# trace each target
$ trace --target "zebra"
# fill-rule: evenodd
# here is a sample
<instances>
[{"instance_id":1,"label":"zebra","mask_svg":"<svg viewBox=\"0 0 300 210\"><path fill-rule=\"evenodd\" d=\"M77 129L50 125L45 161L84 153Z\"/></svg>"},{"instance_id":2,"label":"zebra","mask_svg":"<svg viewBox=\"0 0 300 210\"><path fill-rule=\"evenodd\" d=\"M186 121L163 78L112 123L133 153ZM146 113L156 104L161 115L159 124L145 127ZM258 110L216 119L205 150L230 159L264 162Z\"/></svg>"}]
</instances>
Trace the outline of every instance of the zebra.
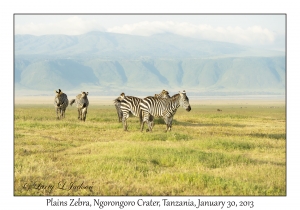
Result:
<instances>
[{"instance_id":1,"label":"zebra","mask_svg":"<svg viewBox=\"0 0 300 210\"><path fill-rule=\"evenodd\" d=\"M114 101L115 106L118 114L119 122L122 121L124 131L127 131L128 126L127 125L127 120L130 115L135 115L133 116L139 117L140 122L140 126L143 118L143 114L141 110L139 105L142 100L143 99L131 96L125 96L125 93L121 93L119 97L116 99ZM170 97L168 91L163 90L160 94L154 94L156 95L154 97L158 98L160 97L165 98L169 98ZM149 123L154 126L154 119L150 114L149 119Z\"/></svg>"},{"instance_id":2,"label":"zebra","mask_svg":"<svg viewBox=\"0 0 300 210\"><path fill-rule=\"evenodd\" d=\"M122 111L120 107L121 106L121 102L124 98L125 97L125 93L121 93L119 97L118 98L114 100L115 107L118 115L119 122L122 122L122 118L123 114L122 116Z\"/></svg>"},{"instance_id":3,"label":"zebra","mask_svg":"<svg viewBox=\"0 0 300 210\"><path fill-rule=\"evenodd\" d=\"M122 122L123 115L122 111L120 107L121 107L121 100L122 102L125 96L125 93L121 93L119 97L114 100L115 107L118 115L119 122ZM170 98L169 93L168 91L162 90L162 92L158 94L155 94L154 97L161 98ZM133 116L132 112L129 111L129 116ZM142 120L142 119L143 118L139 119Z\"/></svg>"},{"instance_id":4,"label":"zebra","mask_svg":"<svg viewBox=\"0 0 300 210\"><path fill-rule=\"evenodd\" d=\"M165 99L161 98L147 97L143 99L140 103L140 107L143 113L143 121L141 125L141 131L143 131L144 123L147 122L148 124L148 129L145 131L152 131L153 126L149 116L151 115L154 117L163 117L164 120L166 124L166 132L171 130L173 117L175 114L177 110L180 105L184 108L189 112L191 109L191 107L189 103L189 99L187 96L185 91L181 92L179 90L179 93L174 95L170 98Z\"/></svg>"},{"instance_id":5,"label":"zebra","mask_svg":"<svg viewBox=\"0 0 300 210\"><path fill-rule=\"evenodd\" d=\"M70 102L71 107L73 103L76 102L77 107L78 111L78 119L85 121L86 120L87 110L89 105L89 101L87 97L88 93L89 92L81 92L81 94L78 94L76 97L76 99L72 99Z\"/></svg>"},{"instance_id":6,"label":"zebra","mask_svg":"<svg viewBox=\"0 0 300 210\"><path fill-rule=\"evenodd\" d=\"M122 102L125 96L125 93L121 93L119 97L114 100L115 107L118 115L119 122L122 122L123 115L122 111L120 107L121 107L121 100ZM155 94L154 97L170 98L168 97L170 97L168 91L163 90L160 94ZM129 111L129 116L132 116L133 115L132 112Z\"/></svg>"},{"instance_id":7,"label":"zebra","mask_svg":"<svg viewBox=\"0 0 300 210\"><path fill-rule=\"evenodd\" d=\"M58 119L66 118L65 117L65 112L69 102L68 101L67 95L61 91L61 89L60 88L57 92L55 89L56 96L55 94L54 102L54 106L56 110L57 118Z\"/></svg>"}]
</instances>

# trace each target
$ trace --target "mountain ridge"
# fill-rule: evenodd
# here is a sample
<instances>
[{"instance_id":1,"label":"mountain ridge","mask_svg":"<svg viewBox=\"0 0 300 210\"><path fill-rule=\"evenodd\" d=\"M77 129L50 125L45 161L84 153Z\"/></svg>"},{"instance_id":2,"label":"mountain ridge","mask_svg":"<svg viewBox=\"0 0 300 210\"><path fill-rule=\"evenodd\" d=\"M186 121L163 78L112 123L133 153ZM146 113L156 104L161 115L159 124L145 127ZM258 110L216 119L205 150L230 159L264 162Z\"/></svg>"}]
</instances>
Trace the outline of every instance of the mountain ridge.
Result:
<instances>
[{"instance_id":1,"label":"mountain ridge","mask_svg":"<svg viewBox=\"0 0 300 210\"><path fill-rule=\"evenodd\" d=\"M194 94L219 93L258 93L285 94L285 88L286 60L284 52L256 49L234 44L194 39L172 34L159 34L148 37L127 35L103 32L92 32L77 36L59 35L46 35L42 36L24 35L15 35L14 68L14 79L16 91L21 91L22 89L37 90L44 92L58 88L72 90L80 88L91 89L98 93L113 94L124 91L134 91L142 94L153 90L157 93L163 89L188 90Z\"/></svg>"}]
</instances>

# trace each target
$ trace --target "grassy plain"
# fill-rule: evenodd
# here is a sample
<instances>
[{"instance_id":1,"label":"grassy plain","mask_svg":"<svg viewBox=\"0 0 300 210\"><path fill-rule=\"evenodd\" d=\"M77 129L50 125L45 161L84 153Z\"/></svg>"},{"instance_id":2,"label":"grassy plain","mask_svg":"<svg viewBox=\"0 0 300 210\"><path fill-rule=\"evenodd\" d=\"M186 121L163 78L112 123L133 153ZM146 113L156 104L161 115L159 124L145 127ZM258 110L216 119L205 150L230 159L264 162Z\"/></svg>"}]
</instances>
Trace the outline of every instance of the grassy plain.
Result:
<instances>
[{"instance_id":1,"label":"grassy plain","mask_svg":"<svg viewBox=\"0 0 300 210\"><path fill-rule=\"evenodd\" d=\"M250 103L235 101L217 102L193 103L191 112L187 112L180 107L175 115L173 123L173 130L169 133L164 133L165 127L163 120L156 118L153 133L140 132L138 118L128 118L129 132L122 131L122 123L119 123L114 106L101 104L95 105L91 104L88 111L86 122L77 121L77 111L75 107L67 107L66 118L62 120L57 120L53 104L15 104L14 114L14 195L21 195L286 195L286 125L285 102L259 101Z\"/></svg>"}]
</instances>

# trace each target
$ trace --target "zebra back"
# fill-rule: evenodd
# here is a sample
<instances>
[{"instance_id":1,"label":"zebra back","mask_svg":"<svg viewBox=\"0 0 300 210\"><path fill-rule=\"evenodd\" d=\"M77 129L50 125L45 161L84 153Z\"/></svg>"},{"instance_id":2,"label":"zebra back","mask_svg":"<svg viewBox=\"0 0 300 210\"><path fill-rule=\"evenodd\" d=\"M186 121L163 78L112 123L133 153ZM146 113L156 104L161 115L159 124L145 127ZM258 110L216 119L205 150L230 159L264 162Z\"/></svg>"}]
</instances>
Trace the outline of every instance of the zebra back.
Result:
<instances>
[{"instance_id":1,"label":"zebra back","mask_svg":"<svg viewBox=\"0 0 300 210\"><path fill-rule=\"evenodd\" d=\"M180 92L176 94L169 98L162 98L152 97L150 96L143 99L140 104L141 109L145 112L147 112L155 117L165 117L165 116L169 117L173 116L176 112L179 106L182 105L187 111L191 110L188 97L186 95L185 91L181 92L183 93Z\"/></svg>"},{"instance_id":2,"label":"zebra back","mask_svg":"<svg viewBox=\"0 0 300 210\"><path fill-rule=\"evenodd\" d=\"M149 96L145 98L141 101L140 106L143 112L147 112L151 115L155 117L163 117L164 110L165 111L168 107L168 106L171 102L172 97L170 98L161 98Z\"/></svg>"},{"instance_id":3,"label":"zebra back","mask_svg":"<svg viewBox=\"0 0 300 210\"><path fill-rule=\"evenodd\" d=\"M141 111L140 107L140 103L142 100L142 99L137 97L131 96L125 96L121 101L120 105L120 109L122 110L126 110L130 111L133 115L139 117L140 115L140 111Z\"/></svg>"},{"instance_id":4,"label":"zebra back","mask_svg":"<svg viewBox=\"0 0 300 210\"><path fill-rule=\"evenodd\" d=\"M119 103L120 108L121 110L124 109L130 110L131 113L135 116L140 116L141 112L140 104L142 101L142 99L137 97L131 96L125 96L125 95L123 92L115 101L115 105ZM161 93L157 94L154 95L154 98L170 98L169 93L168 91L164 90L162 90ZM148 96L151 97L153 96Z\"/></svg>"}]
</instances>

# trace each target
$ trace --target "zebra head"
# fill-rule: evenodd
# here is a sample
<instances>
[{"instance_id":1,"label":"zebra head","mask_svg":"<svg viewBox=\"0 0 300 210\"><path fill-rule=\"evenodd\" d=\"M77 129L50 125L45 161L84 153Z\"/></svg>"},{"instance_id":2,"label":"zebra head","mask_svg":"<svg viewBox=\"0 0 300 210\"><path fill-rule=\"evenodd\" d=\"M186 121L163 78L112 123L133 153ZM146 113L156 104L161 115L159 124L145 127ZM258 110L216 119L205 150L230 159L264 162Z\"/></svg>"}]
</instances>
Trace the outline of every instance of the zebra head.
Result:
<instances>
[{"instance_id":1,"label":"zebra head","mask_svg":"<svg viewBox=\"0 0 300 210\"><path fill-rule=\"evenodd\" d=\"M125 97L125 93L121 93L119 97L118 98L121 102Z\"/></svg>"},{"instance_id":2,"label":"zebra head","mask_svg":"<svg viewBox=\"0 0 300 210\"><path fill-rule=\"evenodd\" d=\"M170 98L169 92L165 90L161 90L163 91L159 94L155 94L154 97L157 98Z\"/></svg>"},{"instance_id":3,"label":"zebra head","mask_svg":"<svg viewBox=\"0 0 300 210\"><path fill-rule=\"evenodd\" d=\"M60 107L65 103L61 101L61 97L60 97L63 92L62 92L60 88L57 92L55 89L56 96L55 94L55 102L57 107Z\"/></svg>"},{"instance_id":4,"label":"zebra head","mask_svg":"<svg viewBox=\"0 0 300 210\"><path fill-rule=\"evenodd\" d=\"M182 92L179 91L180 97L180 105L184 108L189 112L191 109L191 107L189 103L189 99L186 94L185 90Z\"/></svg>"},{"instance_id":5,"label":"zebra head","mask_svg":"<svg viewBox=\"0 0 300 210\"><path fill-rule=\"evenodd\" d=\"M56 97L64 92L61 91L61 89L58 89L58 91L55 90L56 94Z\"/></svg>"},{"instance_id":6,"label":"zebra head","mask_svg":"<svg viewBox=\"0 0 300 210\"><path fill-rule=\"evenodd\" d=\"M81 98L86 98L88 94L88 92L83 92L82 90L81 94Z\"/></svg>"},{"instance_id":7,"label":"zebra head","mask_svg":"<svg viewBox=\"0 0 300 210\"><path fill-rule=\"evenodd\" d=\"M164 89L161 93L162 96L160 97L165 98L170 98L169 92L165 90Z\"/></svg>"}]
</instances>

